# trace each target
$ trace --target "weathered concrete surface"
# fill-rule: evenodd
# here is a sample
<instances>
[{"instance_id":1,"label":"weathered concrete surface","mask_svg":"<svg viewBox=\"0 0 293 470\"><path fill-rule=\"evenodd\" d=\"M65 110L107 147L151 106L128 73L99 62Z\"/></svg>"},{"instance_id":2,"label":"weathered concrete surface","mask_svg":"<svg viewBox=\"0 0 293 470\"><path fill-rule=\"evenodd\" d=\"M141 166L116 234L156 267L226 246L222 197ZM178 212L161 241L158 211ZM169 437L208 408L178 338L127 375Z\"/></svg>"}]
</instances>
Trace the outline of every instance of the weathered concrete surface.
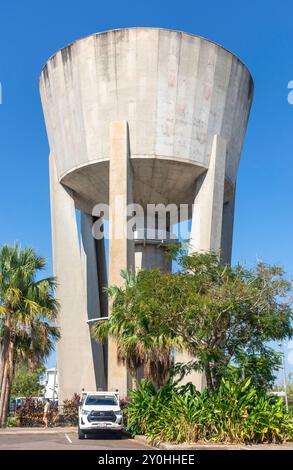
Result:
<instances>
[{"instance_id":1,"label":"weathered concrete surface","mask_svg":"<svg viewBox=\"0 0 293 470\"><path fill-rule=\"evenodd\" d=\"M103 316L101 313L100 294L98 271L97 253L95 240L92 235L93 217L82 212L81 215L81 264L83 275L85 295L86 296L87 318L88 320ZM103 344L99 343L92 338L91 339L91 345L96 387L102 389L106 389L107 383L107 373L105 365L106 358L104 357L105 351ZM89 328L90 330L94 324L90 323Z\"/></svg>"},{"instance_id":2,"label":"weathered concrete surface","mask_svg":"<svg viewBox=\"0 0 293 470\"><path fill-rule=\"evenodd\" d=\"M87 306L84 282L82 274L80 251L74 201L71 192L63 187L58 181L56 171L54 155L50 154L50 178L51 212L53 251L53 269L58 281L56 296L61 303L61 310L58 316L58 324L63 338L57 343L57 361L59 392L58 397L61 404L65 398L71 398L74 393L79 393L83 387L88 390L96 390L96 384L89 328L86 322L87 318Z\"/></svg>"},{"instance_id":3,"label":"weathered concrete surface","mask_svg":"<svg viewBox=\"0 0 293 470\"><path fill-rule=\"evenodd\" d=\"M231 263L232 248L233 232L234 219L235 197L236 187L234 187L232 193L229 198L224 201L222 220L221 246L221 260L229 264Z\"/></svg>"},{"instance_id":4,"label":"weathered concrete surface","mask_svg":"<svg viewBox=\"0 0 293 470\"><path fill-rule=\"evenodd\" d=\"M134 201L143 203L158 202L193 202L195 194L194 180L208 167L214 134L220 135L227 142L226 180L234 183L253 93L253 86L250 74L246 67L238 58L222 47L202 38L182 32L152 28L129 28L99 33L77 41L57 52L44 67L40 81L41 94L51 151L58 156L57 169L59 179L74 190L80 205L85 201L91 205L108 201L109 162L110 154L109 127L111 122L123 120L128 121L131 144L130 150L134 176Z\"/></svg>"},{"instance_id":5,"label":"weathered concrete surface","mask_svg":"<svg viewBox=\"0 0 293 470\"><path fill-rule=\"evenodd\" d=\"M195 371L193 371L188 374L187 374L181 379L180 384L181 385L187 384L188 382L192 382L198 391L201 391L206 386L206 382L204 373ZM175 354L175 363L180 363L185 364L195 359L195 358L186 351L176 351Z\"/></svg>"},{"instance_id":6,"label":"weathered concrete surface","mask_svg":"<svg viewBox=\"0 0 293 470\"><path fill-rule=\"evenodd\" d=\"M160 245L159 243L155 244L146 242L145 244L141 243L135 243L135 270L138 271L141 269L145 269L162 268L166 270L171 270L171 262L167 260L165 247Z\"/></svg>"},{"instance_id":7,"label":"weathered concrete surface","mask_svg":"<svg viewBox=\"0 0 293 470\"><path fill-rule=\"evenodd\" d=\"M49 59L41 74L40 89L51 153L56 156L54 178L51 183L54 264L60 287L58 292L62 308L60 316L62 337L58 349L58 368L69 370L64 380L59 382L62 397L78 387L82 381L94 385L92 346L85 320L97 310L107 312L99 278L101 274L105 282L105 260L103 252L87 236L83 272L78 254L78 241L74 211L77 206L84 214L92 214L93 207L99 203L109 203L113 208L115 196L120 196L123 208L128 201L143 204L189 204L189 217L193 216L192 241L194 250L222 249L222 259L229 262L231 255L236 175L253 94L253 84L249 71L239 59L222 47L203 38L181 32L154 28L129 28L99 33L77 41L59 51ZM129 243L123 236L110 242L109 271L109 283L120 285L120 269L159 266L167 267L163 258L163 250L147 244L143 249L139 244ZM128 381L126 371L116 360L116 345L109 341L109 388L119 388L121 395L125 394ZM119 227L126 217L122 210L115 215L115 224ZM70 235L69 240L56 226L56 220L60 221ZM192 213L193 202L200 211L197 225L196 211ZM79 357L69 363L77 354L73 347L79 345ZM91 285L96 288L95 294L86 292ZM94 266L98 265L98 276Z\"/></svg>"},{"instance_id":8,"label":"weathered concrete surface","mask_svg":"<svg viewBox=\"0 0 293 470\"><path fill-rule=\"evenodd\" d=\"M134 271L134 240L127 240L127 234L125 231L125 222L127 215L127 205L132 203L132 172L129 155L128 124L124 121L111 123L110 130L111 153L110 162L110 177L109 181L110 191L110 210L115 211L110 220L109 231L113 234L109 242L109 285L122 285L121 271L127 269ZM117 347L115 341L109 337L108 346L108 390L114 390L118 389L121 398L127 396L127 390L130 384L126 367L118 360Z\"/></svg>"},{"instance_id":9,"label":"weathered concrete surface","mask_svg":"<svg viewBox=\"0 0 293 470\"><path fill-rule=\"evenodd\" d=\"M225 168L226 164L226 141L218 135L214 135L213 143L208 170L204 175L200 176L196 183L196 194L194 202L191 233L190 236L190 252L200 252L211 251L219 253L221 248L222 240L222 223L224 199Z\"/></svg>"},{"instance_id":10,"label":"weathered concrete surface","mask_svg":"<svg viewBox=\"0 0 293 470\"><path fill-rule=\"evenodd\" d=\"M222 247L222 223L224 199L225 170L226 162L226 143L224 139L215 134L208 169L205 174L201 175L196 183L197 187L193 210L192 225L190 237L190 252L206 252L211 251L219 253ZM205 378L203 373L193 372L184 377L181 383L186 383L192 381L199 391L205 386ZM186 363L192 360L192 357L185 351L176 353L176 362ZM225 244L226 251L224 255L228 257L231 251L231 245L227 249Z\"/></svg>"}]
</instances>

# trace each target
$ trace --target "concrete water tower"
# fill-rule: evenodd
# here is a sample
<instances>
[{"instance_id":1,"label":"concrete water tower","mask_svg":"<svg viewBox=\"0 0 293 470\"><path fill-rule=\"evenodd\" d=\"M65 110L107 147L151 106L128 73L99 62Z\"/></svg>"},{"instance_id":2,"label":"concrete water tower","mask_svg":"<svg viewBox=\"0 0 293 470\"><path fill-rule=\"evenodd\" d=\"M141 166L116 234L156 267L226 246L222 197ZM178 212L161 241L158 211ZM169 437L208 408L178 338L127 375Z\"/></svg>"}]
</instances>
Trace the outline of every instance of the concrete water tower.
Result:
<instances>
[{"instance_id":1,"label":"concrete water tower","mask_svg":"<svg viewBox=\"0 0 293 470\"><path fill-rule=\"evenodd\" d=\"M58 298L61 304L59 323L62 336L57 349L59 380L59 400L70 397L74 392L106 386L110 389L119 389L121 396L127 394L127 372L124 366L118 363L115 344L110 340L107 347L99 345L91 340L88 319L108 316L108 307L103 288L107 283L104 239L96 240L92 237L93 207L100 202L113 206L118 197L123 210L128 203L139 203L143 208L148 204L188 204L192 218L191 245L193 250L220 250L223 260L230 262L231 252L236 175L253 94L253 83L247 67L230 52L215 43L197 36L176 31L153 28L129 28L98 33L76 41L53 55L43 69L40 80L41 95L50 148L50 171L52 228L54 273L58 279ZM142 222L139 236L133 241L124 236L109 240L108 278L110 284L121 284L120 269L159 266L167 267L164 258L165 243L156 243ZM116 211L113 224L118 227L125 222L124 210ZM82 213L80 227L76 220L76 208Z\"/></svg>"}]
</instances>

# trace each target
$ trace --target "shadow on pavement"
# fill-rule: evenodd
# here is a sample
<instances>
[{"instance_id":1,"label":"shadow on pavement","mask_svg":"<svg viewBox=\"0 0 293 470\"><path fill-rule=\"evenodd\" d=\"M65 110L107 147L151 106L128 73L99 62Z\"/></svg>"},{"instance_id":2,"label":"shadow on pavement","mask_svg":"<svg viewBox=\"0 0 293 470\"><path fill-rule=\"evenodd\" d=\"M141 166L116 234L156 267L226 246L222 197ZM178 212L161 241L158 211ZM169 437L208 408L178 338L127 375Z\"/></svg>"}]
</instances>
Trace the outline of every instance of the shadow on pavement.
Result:
<instances>
[{"instance_id":1,"label":"shadow on pavement","mask_svg":"<svg viewBox=\"0 0 293 470\"><path fill-rule=\"evenodd\" d=\"M86 434L86 440L111 440L115 439L119 440L124 439L130 439L130 437L125 434L119 434L107 432L107 433L100 431L101 432L89 433L91 434Z\"/></svg>"}]
</instances>

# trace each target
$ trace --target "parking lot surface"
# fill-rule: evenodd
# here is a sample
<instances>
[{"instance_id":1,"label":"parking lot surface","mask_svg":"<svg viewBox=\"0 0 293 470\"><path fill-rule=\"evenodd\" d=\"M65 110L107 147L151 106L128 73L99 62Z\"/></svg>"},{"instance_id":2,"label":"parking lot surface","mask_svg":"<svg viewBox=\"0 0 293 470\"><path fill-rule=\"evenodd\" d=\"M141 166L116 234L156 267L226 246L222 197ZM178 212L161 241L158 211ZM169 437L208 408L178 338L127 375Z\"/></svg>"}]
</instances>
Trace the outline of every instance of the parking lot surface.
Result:
<instances>
[{"instance_id":1,"label":"parking lot surface","mask_svg":"<svg viewBox=\"0 0 293 470\"><path fill-rule=\"evenodd\" d=\"M93 435L84 440L79 440L75 430L65 430L56 432L53 428L46 431L43 430L30 432L29 430L21 432L17 431L0 432L0 451L3 450L141 450L149 448L145 444L124 436L120 439L110 434Z\"/></svg>"}]
</instances>

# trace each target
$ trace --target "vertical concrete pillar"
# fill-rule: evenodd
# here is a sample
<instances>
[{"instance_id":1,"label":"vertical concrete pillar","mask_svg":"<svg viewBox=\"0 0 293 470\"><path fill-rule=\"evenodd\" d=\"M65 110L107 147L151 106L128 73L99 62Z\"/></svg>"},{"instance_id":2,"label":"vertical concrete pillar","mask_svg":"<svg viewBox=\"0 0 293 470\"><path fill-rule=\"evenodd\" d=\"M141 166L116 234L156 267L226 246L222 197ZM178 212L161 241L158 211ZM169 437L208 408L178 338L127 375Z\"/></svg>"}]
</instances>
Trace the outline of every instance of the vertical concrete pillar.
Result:
<instances>
[{"instance_id":1,"label":"vertical concrete pillar","mask_svg":"<svg viewBox=\"0 0 293 470\"><path fill-rule=\"evenodd\" d=\"M109 285L122 285L122 279L120 275L121 270L129 269L134 270L134 244L133 240L128 240L126 231L127 211L127 205L132 202L132 174L129 156L128 125L126 121L121 121L117 122L112 122L110 126L110 158L109 181L109 198L111 214L109 228L110 237L109 242ZM114 340L109 337L108 348L108 386L109 390L113 390L118 389L121 397L126 396L129 383L129 379L125 365L118 361L117 352L117 347Z\"/></svg>"},{"instance_id":2,"label":"vertical concrete pillar","mask_svg":"<svg viewBox=\"0 0 293 470\"><path fill-rule=\"evenodd\" d=\"M89 328L86 322L87 318L87 309L81 265L80 250L74 202L71 192L59 183L57 175L54 157L50 154L50 186L53 256L53 268L58 284L56 296L61 306L57 321L61 334L61 338L57 344L57 359L59 394L59 402L72 397L74 393L80 393L82 388L95 390L96 386Z\"/></svg>"},{"instance_id":3,"label":"vertical concrete pillar","mask_svg":"<svg viewBox=\"0 0 293 470\"><path fill-rule=\"evenodd\" d=\"M95 240L92 234L93 217L81 211L81 258L84 283L84 287L86 294L87 316L88 320L104 316L101 314L99 280L98 277L98 264ZM91 337L91 346L94 366L95 378L97 388L106 389L106 376L104 352L103 345L97 342ZM93 323L90 323L89 328L93 327Z\"/></svg>"},{"instance_id":4,"label":"vertical concrete pillar","mask_svg":"<svg viewBox=\"0 0 293 470\"><path fill-rule=\"evenodd\" d=\"M104 289L108 286L108 275L107 270L106 253L105 240L106 239L103 238L95 240L96 253L97 261L98 279L99 289L100 313L102 317L108 317L109 312L108 301L108 296ZM108 341L106 341L102 344L104 364L105 389L108 389Z\"/></svg>"},{"instance_id":5,"label":"vertical concrete pillar","mask_svg":"<svg viewBox=\"0 0 293 470\"><path fill-rule=\"evenodd\" d=\"M222 232L221 245L221 261L224 263L231 264L232 245L233 233L234 217L235 199L235 195L236 189L234 186L233 192L229 200L225 201L223 208Z\"/></svg>"},{"instance_id":6,"label":"vertical concrete pillar","mask_svg":"<svg viewBox=\"0 0 293 470\"><path fill-rule=\"evenodd\" d=\"M196 190L196 194L194 202L190 242L190 252L209 251L219 252L221 247L222 229L222 222L224 198L225 169L226 161L226 143L224 139L218 135L214 135L212 149L208 171L198 179Z\"/></svg>"},{"instance_id":7,"label":"vertical concrete pillar","mask_svg":"<svg viewBox=\"0 0 293 470\"><path fill-rule=\"evenodd\" d=\"M106 317L108 316L108 296L104 289L108 286L108 281L107 266L106 257L105 238L97 239L96 238L95 243L97 262L98 277L99 289L99 294L100 306L101 316Z\"/></svg>"},{"instance_id":8,"label":"vertical concrete pillar","mask_svg":"<svg viewBox=\"0 0 293 470\"><path fill-rule=\"evenodd\" d=\"M190 252L200 252L211 251L219 253L222 245L222 225L224 196L226 153L226 143L224 139L216 134L213 139L212 149L208 171L198 179L196 190L196 194L194 202L190 242ZM182 383L186 383L192 381L200 391L205 385L205 378L203 373L193 372L183 378ZM185 351L176 354L175 362L187 363L193 358Z\"/></svg>"}]
</instances>

